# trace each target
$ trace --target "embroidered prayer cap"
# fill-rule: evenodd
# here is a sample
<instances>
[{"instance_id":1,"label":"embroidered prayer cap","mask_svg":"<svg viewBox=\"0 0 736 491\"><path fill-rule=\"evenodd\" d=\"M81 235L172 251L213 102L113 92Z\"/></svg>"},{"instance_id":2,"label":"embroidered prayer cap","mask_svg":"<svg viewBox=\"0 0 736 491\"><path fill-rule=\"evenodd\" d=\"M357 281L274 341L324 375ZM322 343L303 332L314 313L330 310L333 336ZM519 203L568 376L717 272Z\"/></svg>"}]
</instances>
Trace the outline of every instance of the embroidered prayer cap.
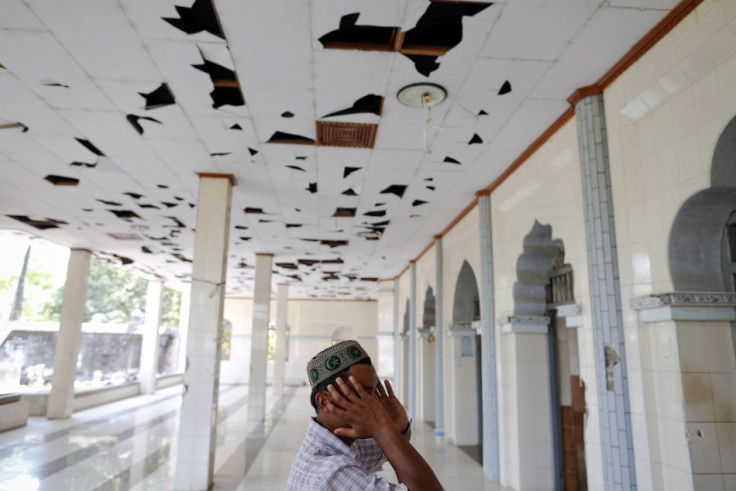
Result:
<instances>
[{"instance_id":1,"label":"embroidered prayer cap","mask_svg":"<svg viewBox=\"0 0 736 491\"><path fill-rule=\"evenodd\" d=\"M346 369L359 361L369 357L367 353L360 345L357 341L351 340L343 341L320 352L307 363L307 373L312 389L321 382L334 374Z\"/></svg>"}]
</instances>

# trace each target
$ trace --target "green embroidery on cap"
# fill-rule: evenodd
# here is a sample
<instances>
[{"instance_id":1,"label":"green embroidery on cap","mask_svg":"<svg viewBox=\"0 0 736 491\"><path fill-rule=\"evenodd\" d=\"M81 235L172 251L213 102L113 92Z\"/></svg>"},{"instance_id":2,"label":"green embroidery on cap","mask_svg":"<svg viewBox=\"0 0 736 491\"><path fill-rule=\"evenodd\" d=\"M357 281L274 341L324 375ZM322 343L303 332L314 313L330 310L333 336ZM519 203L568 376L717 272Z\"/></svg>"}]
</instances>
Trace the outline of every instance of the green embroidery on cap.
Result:
<instances>
[{"instance_id":1,"label":"green embroidery on cap","mask_svg":"<svg viewBox=\"0 0 736 491\"><path fill-rule=\"evenodd\" d=\"M360 357L363 354L361 350L354 346L350 346L352 347L348 348L347 353L348 357L352 359L356 359Z\"/></svg>"},{"instance_id":2,"label":"green embroidery on cap","mask_svg":"<svg viewBox=\"0 0 736 491\"><path fill-rule=\"evenodd\" d=\"M310 377L312 381L312 382L316 382L319 377L319 372L316 368L312 368L310 372Z\"/></svg>"},{"instance_id":3,"label":"green embroidery on cap","mask_svg":"<svg viewBox=\"0 0 736 491\"><path fill-rule=\"evenodd\" d=\"M332 371L340 367L341 365L341 361L339 357L337 356L332 356L325 361L325 366L328 370Z\"/></svg>"}]
</instances>

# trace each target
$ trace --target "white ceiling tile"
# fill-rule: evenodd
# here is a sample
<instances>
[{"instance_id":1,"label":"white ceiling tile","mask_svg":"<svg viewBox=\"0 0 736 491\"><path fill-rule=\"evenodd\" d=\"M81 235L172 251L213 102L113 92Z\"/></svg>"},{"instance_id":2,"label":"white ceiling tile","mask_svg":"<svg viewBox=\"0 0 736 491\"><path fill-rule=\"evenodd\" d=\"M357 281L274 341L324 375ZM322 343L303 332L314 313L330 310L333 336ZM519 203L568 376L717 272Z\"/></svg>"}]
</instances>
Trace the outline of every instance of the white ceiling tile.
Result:
<instances>
[{"instance_id":1,"label":"white ceiling tile","mask_svg":"<svg viewBox=\"0 0 736 491\"><path fill-rule=\"evenodd\" d=\"M71 0L64 2L48 2L40 0L31 0L30 4L33 11L69 53L91 77L124 80L158 80L160 76L138 36L116 0Z\"/></svg>"}]
</instances>

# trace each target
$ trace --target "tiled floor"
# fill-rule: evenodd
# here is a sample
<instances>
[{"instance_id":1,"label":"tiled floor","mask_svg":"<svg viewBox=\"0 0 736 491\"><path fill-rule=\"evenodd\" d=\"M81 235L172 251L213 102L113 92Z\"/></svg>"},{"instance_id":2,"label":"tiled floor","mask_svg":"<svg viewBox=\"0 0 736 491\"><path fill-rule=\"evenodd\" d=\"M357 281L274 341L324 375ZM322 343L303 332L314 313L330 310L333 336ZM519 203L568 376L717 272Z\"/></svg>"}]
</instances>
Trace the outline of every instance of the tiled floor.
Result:
<instances>
[{"instance_id":1,"label":"tiled floor","mask_svg":"<svg viewBox=\"0 0 736 491\"><path fill-rule=\"evenodd\" d=\"M0 490L172 490L176 456L178 419L181 387L166 388L151 396L140 396L76 413L69 420L49 420L34 417L26 427L0 433ZM313 415L306 387L289 387L282 398L268 398L269 413L263 423L246 423L247 386L221 386L214 490L284 490L290 465L306 430L306 420ZM430 426L414 423L412 442L434 469L443 485L447 490L498 490L502 488L484 480L481 466L465 453L448 444L437 444ZM385 465L383 474L395 479L391 466Z\"/></svg>"}]
</instances>

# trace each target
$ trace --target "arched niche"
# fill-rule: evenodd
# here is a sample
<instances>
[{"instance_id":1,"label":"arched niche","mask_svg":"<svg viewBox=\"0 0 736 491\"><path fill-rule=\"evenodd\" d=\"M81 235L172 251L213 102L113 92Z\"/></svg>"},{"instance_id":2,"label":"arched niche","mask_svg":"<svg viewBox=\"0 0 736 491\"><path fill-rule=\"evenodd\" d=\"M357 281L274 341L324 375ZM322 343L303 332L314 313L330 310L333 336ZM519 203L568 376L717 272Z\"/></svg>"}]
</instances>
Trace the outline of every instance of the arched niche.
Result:
<instances>
[{"instance_id":1,"label":"arched niche","mask_svg":"<svg viewBox=\"0 0 736 491\"><path fill-rule=\"evenodd\" d=\"M469 324L480 319L480 313L479 292L475 275L472 268L468 262L464 260L459 273L454 293L453 310L453 318L452 322L454 325L463 324Z\"/></svg>"},{"instance_id":2,"label":"arched niche","mask_svg":"<svg viewBox=\"0 0 736 491\"><path fill-rule=\"evenodd\" d=\"M552 225L542 225L536 219L531 230L524 238L523 245L523 253L518 257L516 266L517 276L517 282L513 284L514 315L529 316L544 316L547 310L547 290L551 271L557 262L561 264L564 260L564 247L562 241L552 239Z\"/></svg>"},{"instance_id":3,"label":"arched niche","mask_svg":"<svg viewBox=\"0 0 736 491\"><path fill-rule=\"evenodd\" d=\"M736 209L736 116L727 125L718 139L712 160L711 173L711 187L692 195L679 209L672 226L668 245L669 267L675 291L689 292L714 292L733 291L733 285L724 279L724 258L731 255L723 249L729 246L724 238L729 220Z\"/></svg>"},{"instance_id":4,"label":"arched niche","mask_svg":"<svg viewBox=\"0 0 736 491\"><path fill-rule=\"evenodd\" d=\"M429 329L435 325L435 307L436 299L434 295L432 287L429 285L425 293L424 307L422 321L422 329L426 330Z\"/></svg>"}]
</instances>

